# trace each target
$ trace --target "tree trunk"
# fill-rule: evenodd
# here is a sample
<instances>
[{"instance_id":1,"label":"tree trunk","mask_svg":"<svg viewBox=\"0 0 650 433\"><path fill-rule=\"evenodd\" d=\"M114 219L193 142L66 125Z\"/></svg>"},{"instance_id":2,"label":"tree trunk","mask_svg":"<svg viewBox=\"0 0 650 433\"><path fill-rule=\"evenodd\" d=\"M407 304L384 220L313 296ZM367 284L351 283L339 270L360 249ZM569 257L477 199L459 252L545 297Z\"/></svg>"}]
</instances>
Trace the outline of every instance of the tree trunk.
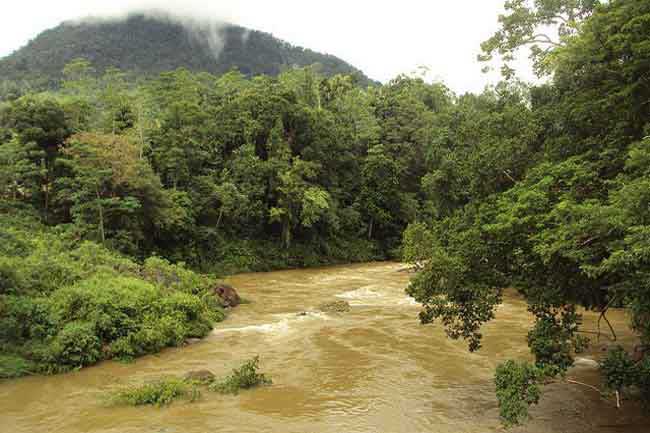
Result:
<instances>
[{"instance_id":1,"label":"tree trunk","mask_svg":"<svg viewBox=\"0 0 650 433\"><path fill-rule=\"evenodd\" d=\"M284 224L283 225L283 230L282 235L284 248L287 250L289 249L291 242L291 228L288 220L285 220Z\"/></svg>"},{"instance_id":2,"label":"tree trunk","mask_svg":"<svg viewBox=\"0 0 650 433\"><path fill-rule=\"evenodd\" d=\"M223 207L221 207L219 212L218 219L216 223L216 225L215 229L219 230L218 229L220 225L221 219L222 221L223 211Z\"/></svg>"},{"instance_id":3,"label":"tree trunk","mask_svg":"<svg viewBox=\"0 0 650 433\"><path fill-rule=\"evenodd\" d=\"M371 217L368 229L368 239L370 240L372 237L374 221L373 217L372 219Z\"/></svg>"}]
</instances>

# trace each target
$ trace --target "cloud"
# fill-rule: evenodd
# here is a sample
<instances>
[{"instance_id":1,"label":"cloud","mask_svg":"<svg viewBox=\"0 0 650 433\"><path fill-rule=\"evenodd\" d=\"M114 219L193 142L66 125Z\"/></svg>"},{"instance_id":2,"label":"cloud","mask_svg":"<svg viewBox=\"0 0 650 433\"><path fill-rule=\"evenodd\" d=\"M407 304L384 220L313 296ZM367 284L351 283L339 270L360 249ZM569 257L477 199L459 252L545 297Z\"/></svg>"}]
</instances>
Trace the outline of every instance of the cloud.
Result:
<instances>
[{"instance_id":1,"label":"cloud","mask_svg":"<svg viewBox=\"0 0 650 433\"><path fill-rule=\"evenodd\" d=\"M208 46L216 60L225 46L225 41L223 35L223 30L232 25L222 18L215 16L207 15L202 16L195 11L191 13L182 10L178 11L173 11L166 9L155 8L153 9L140 9L117 11L100 15L96 14L64 21L63 25L77 26L89 24L110 23L125 21L135 17L143 17L160 21L168 22L180 25L185 29L190 37L197 42ZM242 39L245 44L248 38L248 32L242 32Z\"/></svg>"}]
</instances>

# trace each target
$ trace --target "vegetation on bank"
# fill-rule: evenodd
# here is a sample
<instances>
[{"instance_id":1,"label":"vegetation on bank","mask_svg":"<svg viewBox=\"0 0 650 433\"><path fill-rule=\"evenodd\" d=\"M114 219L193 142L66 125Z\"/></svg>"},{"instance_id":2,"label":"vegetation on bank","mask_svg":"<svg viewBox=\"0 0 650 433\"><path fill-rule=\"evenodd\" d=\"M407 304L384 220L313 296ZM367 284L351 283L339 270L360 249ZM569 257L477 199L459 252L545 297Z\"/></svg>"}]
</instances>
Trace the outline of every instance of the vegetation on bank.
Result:
<instances>
[{"instance_id":1,"label":"vegetation on bank","mask_svg":"<svg viewBox=\"0 0 650 433\"><path fill-rule=\"evenodd\" d=\"M211 331L213 324L224 318L224 312L219 299L209 290L215 283L214 278L197 274L180 264L174 265L159 257L151 257L141 264L92 242L75 239L62 229L58 231L45 227L27 215L14 216L0 215L0 345L0 378L9 378L35 373L58 373L90 365L106 359L130 359L144 354L158 352L164 347L182 345L187 338L202 337Z\"/></svg>"},{"instance_id":2,"label":"vegetation on bank","mask_svg":"<svg viewBox=\"0 0 650 433\"><path fill-rule=\"evenodd\" d=\"M187 398L191 401L197 400L201 394L201 387L206 387L211 391L219 393L237 395L240 391L262 386L272 385L272 380L263 373L259 373L259 358L257 356L245 362L238 368L233 369L232 374L222 379L211 377L200 380L194 380L189 377L182 379L175 377L163 378L140 385L130 386L112 392L109 397L109 401L114 404L137 406L148 405L165 406L180 398Z\"/></svg>"}]
</instances>

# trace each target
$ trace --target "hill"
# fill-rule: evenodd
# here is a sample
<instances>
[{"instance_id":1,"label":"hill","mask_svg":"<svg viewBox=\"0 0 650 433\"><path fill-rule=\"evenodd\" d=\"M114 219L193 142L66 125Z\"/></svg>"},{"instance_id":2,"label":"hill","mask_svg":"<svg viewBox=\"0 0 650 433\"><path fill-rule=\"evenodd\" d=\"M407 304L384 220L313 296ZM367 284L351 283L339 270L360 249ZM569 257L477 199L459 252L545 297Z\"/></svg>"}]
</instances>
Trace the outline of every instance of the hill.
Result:
<instances>
[{"instance_id":1,"label":"hill","mask_svg":"<svg viewBox=\"0 0 650 433\"><path fill-rule=\"evenodd\" d=\"M6 80L36 82L52 87L59 81L63 67L74 58L89 59L99 72L111 66L140 75L149 75L184 67L196 72L204 71L219 75L234 68L249 76L264 74L276 75L286 68L317 64L322 74L329 76L341 73L356 75L360 85L372 84L371 80L359 70L335 56L292 45L269 34L225 23L192 20L159 13L134 13L123 19L92 19L76 22L65 22L56 27L43 32L25 46L0 61L0 77Z\"/></svg>"}]
</instances>

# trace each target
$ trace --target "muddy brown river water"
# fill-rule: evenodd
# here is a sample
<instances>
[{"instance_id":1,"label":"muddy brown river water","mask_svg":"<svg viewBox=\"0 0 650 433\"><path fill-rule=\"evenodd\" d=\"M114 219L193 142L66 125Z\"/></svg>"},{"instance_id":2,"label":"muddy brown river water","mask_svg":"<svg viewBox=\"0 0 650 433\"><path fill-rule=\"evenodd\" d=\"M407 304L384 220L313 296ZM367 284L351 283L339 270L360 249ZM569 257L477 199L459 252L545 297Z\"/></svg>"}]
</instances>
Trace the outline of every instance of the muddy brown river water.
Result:
<instances>
[{"instance_id":1,"label":"muddy brown river water","mask_svg":"<svg viewBox=\"0 0 650 433\"><path fill-rule=\"evenodd\" d=\"M466 343L448 340L440 328L420 325L417 319L418 306L403 293L410 275L399 271L402 265L393 263L375 263L324 268L237 275L228 280L252 303L239 307L202 342L139 359L131 364L108 362L66 375L27 378L0 383L0 433L43 432L77 433L86 432L119 433L141 432L190 433L222 432L247 433L421 433L427 432L482 433L501 431L492 381L495 365L507 358L528 358L525 336L531 320L522 300L510 293L498 311L497 320L484 328L484 348L475 354L468 353ZM228 397L204 392L200 401L192 403L180 401L166 408L144 407L108 407L100 397L116 386L140 382L167 375L181 375L191 370L208 369L219 375L226 374L243 360L259 354L263 371L271 376L275 384ZM650 423L631 402L621 411L586 387L557 383L548 386L540 405L533 410L531 422L513 432L617 432L650 433ZM595 385L599 380L591 360L601 355L597 344L591 353L584 356L568 376ZM352 305L351 312L339 315L315 312L321 302L345 299ZM626 317L619 311L610 316L617 329L626 329ZM594 315L586 315L585 327L594 326ZM622 342L631 344L633 336L622 334Z\"/></svg>"}]
</instances>

